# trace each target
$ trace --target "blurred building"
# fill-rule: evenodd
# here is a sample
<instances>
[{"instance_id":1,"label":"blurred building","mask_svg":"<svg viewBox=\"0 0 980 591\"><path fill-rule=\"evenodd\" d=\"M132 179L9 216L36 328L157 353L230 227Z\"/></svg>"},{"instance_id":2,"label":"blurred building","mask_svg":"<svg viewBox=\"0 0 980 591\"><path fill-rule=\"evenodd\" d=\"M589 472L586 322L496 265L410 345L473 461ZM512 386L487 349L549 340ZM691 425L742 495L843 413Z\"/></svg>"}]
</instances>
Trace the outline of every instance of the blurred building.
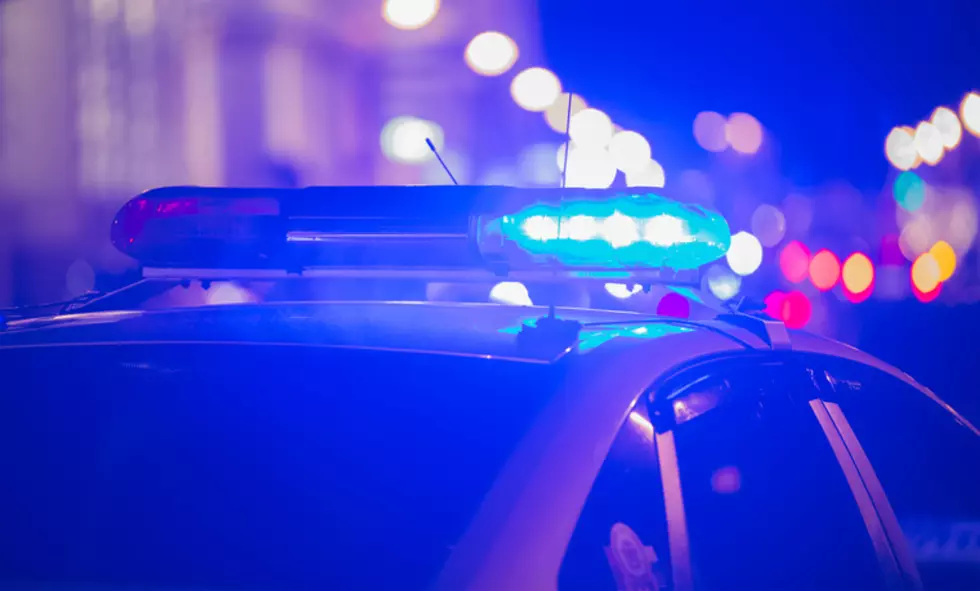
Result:
<instances>
[{"instance_id":1,"label":"blurred building","mask_svg":"<svg viewBox=\"0 0 980 591\"><path fill-rule=\"evenodd\" d=\"M526 114L506 99L510 77L480 77L468 68L462 54L469 40L484 30L505 30L521 49L518 65L540 62L536 3L519 0L223 0L0 0L0 304L63 297L88 286L97 271L120 271L125 265L107 244L107 225L115 209L131 195L160 184L245 185L441 183L447 180L424 151L424 140L402 132L398 140L423 153L416 158L387 158L381 141L387 123L398 117L425 121L464 178L478 173L473 162L490 162L527 143Z\"/></svg>"}]
</instances>

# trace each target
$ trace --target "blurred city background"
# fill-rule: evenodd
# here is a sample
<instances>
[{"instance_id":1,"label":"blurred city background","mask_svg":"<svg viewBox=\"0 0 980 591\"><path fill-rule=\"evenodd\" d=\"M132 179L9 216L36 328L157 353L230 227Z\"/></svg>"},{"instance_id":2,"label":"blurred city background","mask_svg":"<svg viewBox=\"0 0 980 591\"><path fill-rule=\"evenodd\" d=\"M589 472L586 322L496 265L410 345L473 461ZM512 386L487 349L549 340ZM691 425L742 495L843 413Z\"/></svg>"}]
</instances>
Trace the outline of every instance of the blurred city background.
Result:
<instances>
[{"instance_id":1,"label":"blurred city background","mask_svg":"<svg viewBox=\"0 0 980 591\"><path fill-rule=\"evenodd\" d=\"M980 250L977 239L980 188L980 7L963 2L873 1L788 7L769 2L598 3L574 0L0 0L0 307L58 300L125 282L136 266L108 244L108 225L119 206L144 189L170 184L267 186L445 184L450 180L424 144L431 137L460 183L555 187L560 181L568 133L567 182L570 187L662 187L666 194L715 207L727 216L735 236L728 257L705 272L704 288L718 300L752 296L787 323L852 343L899 365L976 416L980 402L970 370L979 350ZM629 285L611 284L595 296L633 310L664 308L664 292L641 293ZM514 289L497 289L497 297L514 298Z\"/></svg>"}]
</instances>

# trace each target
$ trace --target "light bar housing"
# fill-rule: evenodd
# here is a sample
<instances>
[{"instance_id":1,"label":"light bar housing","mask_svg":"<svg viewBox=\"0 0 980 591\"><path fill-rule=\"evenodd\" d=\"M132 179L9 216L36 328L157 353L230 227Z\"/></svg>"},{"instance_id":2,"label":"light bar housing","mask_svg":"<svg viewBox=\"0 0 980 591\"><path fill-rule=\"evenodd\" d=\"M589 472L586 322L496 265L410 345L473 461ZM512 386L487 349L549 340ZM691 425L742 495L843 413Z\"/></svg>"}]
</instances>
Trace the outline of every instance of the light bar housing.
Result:
<instances>
[{"instance_id":1,"label":"light bar housing","mask_svg":"<svg viewBox=\"0 0 980 591\"><path fill-rule=\"evenodd\" d=\"M551 273L556 275L603 279L654 276L665 282L678 271L690 271L724 256L731 239L727 223L719 214L652 194L636 194L605 190L559 189L527 189L487 186L421 186L417 187L315 187L296 189L169 187L148 191L125 203L112 223L112 242L122 252L136 259L143 267L156 269L312 271L353 276L372 272L458 274L486 271L498 276Z\"/></svg>"}]
</instances>

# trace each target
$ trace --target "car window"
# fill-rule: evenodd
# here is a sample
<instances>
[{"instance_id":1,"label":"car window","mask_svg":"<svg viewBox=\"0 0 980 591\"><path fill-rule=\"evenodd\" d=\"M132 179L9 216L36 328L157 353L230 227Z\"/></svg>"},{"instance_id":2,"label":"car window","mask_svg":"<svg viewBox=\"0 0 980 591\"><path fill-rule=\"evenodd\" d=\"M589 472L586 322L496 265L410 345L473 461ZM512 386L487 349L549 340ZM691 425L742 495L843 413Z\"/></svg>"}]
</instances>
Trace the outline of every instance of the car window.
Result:
<instances>
[{"instance_id":1,"label":"car window","mask_svg":"<svg viewBox=\"0 0 980 591\"><path fill-rule=\"evenodd\" d=\"M19 385L0 392L0 485L0 582L16 587L36 583L207 590L422 589L435 577L509 456L562 379L558 368L486 359L302 347L224 345L125 345L0 351L0 367L16 369Z\"/></svg>"},{"instance_id":2,"label":"car window","mask_svg":"<svg viewBox=\"0 0 980 591\"><path fill-rule=\"evenodd\" d=\"M581 514L563 560L559 576L559 591L615 591L619 589L641 589L653 591L670 588L670 560L662 488L653 438L653 427L640 409L633 411L620 430L610 451L602 466Z\"/></svg>"},{"instance_id":3,"label":"car window","mask_svg":"<svg viewBox=\"0 0 980 591\"><path fill-rule=\"evenodd\" d=\"M836 365L827 369L826 374L845 417L867 455L909 542L925 588L939 590L980 589L980 437L938 401L898 379L876 370L850 365Z\"/></svg>"},{"instance_id":4,"label":"car window","mask_svg":"<svg viewBox=\"0 0 980 591\"><path fill-rule=\"evenodd\" d=\"M693 574L698 590L763 589L819 590L834 589L878 590L885 583L868 531L840 466L809 404L816 388L801 378L805 374L778 363L745 360L725 363L699 373L681 391L661 393L668 397L676 422L675 437L682 492L687 519Z\"/></svg>"}]
</instances>

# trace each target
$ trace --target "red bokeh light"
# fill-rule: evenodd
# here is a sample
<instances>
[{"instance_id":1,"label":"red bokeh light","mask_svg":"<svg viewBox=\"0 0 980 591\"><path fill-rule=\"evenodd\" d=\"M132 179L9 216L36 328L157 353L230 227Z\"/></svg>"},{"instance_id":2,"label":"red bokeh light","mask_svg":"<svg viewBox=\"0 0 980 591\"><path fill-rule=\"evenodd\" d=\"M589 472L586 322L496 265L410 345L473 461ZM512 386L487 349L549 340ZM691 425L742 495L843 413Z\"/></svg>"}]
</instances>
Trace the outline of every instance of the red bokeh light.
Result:
<instances>
[{"instance_id":1,"label":"red bokeh light","mask_svg":"<svg viewBox=\"0 0 980 591\"><path fill-rule=\"evenodd\" d=\"M810 321L812 313L812 306L810 300L801 292L795 291L787 294L783 299L781 307L782 319L786 326L789 328L797 329L802 328Z\"/></svg>"},{"instance_id":2,"label":"red bokeh light","mask_svg":"<svg viewBox=\"0 0 980 591\"><path fill-rule=\"evenodd\" d=\"M837 283L840 277L841 271L841 267L839 259L829 250L823 249L815 254L809 264L809 275L811 280L815 287L822 291L827 291L833 288Z\"/></svg>"},{"instance_id":3,"label":"red bokeh light","mask_svg":"<svg viewBox=\"0 0 980 591\"><path fill-rule=\"evenodd\" d=\"M685 319L690 317L691 308L689 300L685 297L675 292L672 292L665 295L658 303L656 313L662 316Z\"/></svg>"},{"instance_id":4,"label":"red bokeh light","mask_svg":"<svg viewBox=\"0 0 980 591\"><path fill-rule=\"evenodd\" d=\"M873 294L874 290L874 281L863 291L859 293L855 293L849 290L845 286L844 293L847 300L853 304L857 304L865 301Z\"/></svg>"},{"instance_id":5,"label":"red bokeh light","mask_svg":"<svg viewBox=\"0 0 980 591\"><path fill-rule=\"evenodd\" d=\"M779 257L779 263L781 271L788 281L795 283L803 282L808 276L810 263L810 252L808 248L798 241L792 241L783 248Z\"/></svg>"},{"instance_id":6,"label":"red bokeh light","mask_svg":"<svg viewBox=\"0 0 980 591\"><path fill-rule=\"evenodd\" d=\"M940 294L942 290L942 282L938 283L936 287L931 292L922 292L912 281L912 292L919 301L923 303L929 303L936 299Z\"/></svg>"},{"instance_id":7,"label":"red bokeh light","mask_svg":"<svg viewBox=\"0 0 980 591\"><path fill-rule=\"evenodd\" d=\"M765 313L774 319L782 320L782 304L786 296L785 292L777 290L765 297L764 302L766 306Z\"/></svg>"}]
</instances>

